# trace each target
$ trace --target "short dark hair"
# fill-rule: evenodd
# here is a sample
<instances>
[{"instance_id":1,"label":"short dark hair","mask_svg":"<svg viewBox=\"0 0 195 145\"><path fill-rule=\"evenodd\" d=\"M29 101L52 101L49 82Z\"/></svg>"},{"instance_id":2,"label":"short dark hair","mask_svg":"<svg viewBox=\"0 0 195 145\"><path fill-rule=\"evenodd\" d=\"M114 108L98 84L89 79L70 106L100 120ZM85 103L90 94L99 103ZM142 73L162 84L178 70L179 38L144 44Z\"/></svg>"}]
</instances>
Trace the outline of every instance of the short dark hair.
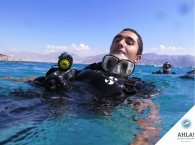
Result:
<instances>
[{"instance_id":1,"label":"short dark hair","mask_svg":"<svg viewBox=\"0 0 195 145\"><path fill-rule=\"evenodd\" d=\"M138 38L138 40L137 40L139 48L138 47L137 55L142 55L143 49L143 42L141 37L138 32L133 29L129 28L126 28L124 29L120 32L126 31L130 31L136 34Z\"/></svg>"}]
</instances>

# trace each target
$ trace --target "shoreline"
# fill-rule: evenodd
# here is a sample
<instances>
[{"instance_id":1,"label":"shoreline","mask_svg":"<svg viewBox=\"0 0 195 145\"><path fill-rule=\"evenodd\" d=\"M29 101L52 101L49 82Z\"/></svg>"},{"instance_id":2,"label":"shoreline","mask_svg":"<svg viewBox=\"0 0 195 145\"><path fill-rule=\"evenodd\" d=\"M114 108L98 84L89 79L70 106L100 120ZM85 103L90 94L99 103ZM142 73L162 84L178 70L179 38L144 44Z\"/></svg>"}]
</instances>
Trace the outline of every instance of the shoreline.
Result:
<instances>
[{"instance_id":1,"label":"shoreline","mask_svg":"<svg viewBox=\"0 0 195 145\"><path fill-rule=\"evenodd\" d=\"M22 62L26 63L30 63L28 62L33 63L56 63L57 65L57 62L51 61L32 61L24 60L26 61L12 60L8 61L4 60L0 60L0 62L19 62L24 63ZM73 64L91 64L89 63L81 63L76 62L76 63Z\"/></svg>"},{"instance_id":2,"label":"shoreline","mask_svg":"<svg viewBox=\"0 0 195 145\"><path fill-rule=\"evenodd\" d=\"M53 63L57 64L57 62L54 62L50 61L52 62L47 61L43 62L45 61L24 61L10 60L11 61L0 60L0 62L9 62L13 63L11 62L25 63ZM161 65L155 64L151 64L141 63L137 63L137 66L146 66L144 65L154 66L161 67ZM82 63L76 62L73 64L79 64L88 65L92 63ZM180 67L178 68L183 67L183 68L186 67L190 67L194 68L195 66L173 66L176 67Z\"/></svg>"}]
</instances>

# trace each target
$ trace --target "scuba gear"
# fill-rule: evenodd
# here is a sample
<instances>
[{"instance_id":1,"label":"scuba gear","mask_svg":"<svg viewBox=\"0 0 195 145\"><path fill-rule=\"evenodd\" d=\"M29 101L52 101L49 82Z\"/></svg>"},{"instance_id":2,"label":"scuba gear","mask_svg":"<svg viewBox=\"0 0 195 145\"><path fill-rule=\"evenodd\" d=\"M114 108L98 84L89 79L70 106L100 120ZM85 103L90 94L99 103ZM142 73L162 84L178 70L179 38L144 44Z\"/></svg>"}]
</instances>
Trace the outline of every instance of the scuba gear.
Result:
<instances>
[{"instance_id":1,"label":"scuba gear","mask_svg":"<svg viewBox=\"0 0 195 145\"><path fill-rule=\"evenodd\" d=\"M68 109L73 107L75 103L79 105L75 108L82 107L86 108L86 107L90 109L90 111L94 109L97 113L109 114L113 111L114 107L115 107L123 103L131 96L135 94L146 98L150 95L150 89L147 89L147 84L139 79L129 78L125 75L132 73L134 69L134 63L124 60L119 60L117 56L111 57L109 55L109 58L117 60L114 65L110 67L104 64L108 68L106 72L102 67L104 62L91 64L82 70L71 69L66 71L58 67L54 66L47 72L45 77L38 78L33 81L32 84L38 85L44 89L42 90L46 95L46 97L50 99L50 94L52 100L56 100L60 99L59 102L61 102L61 96L71 96L65 100ZM123 71L119 71L118 70L119 74L115 73L110 73L113 68L115 67L124 69ZM123 64L131 63L127 65L125 70ZM131 68L128 72L127 68ZM54 94L57 97L53 97ZM79 112L82 110L79 108Z\"/></svg>"},{"instance_id":2,"label":"scuba gear","mask_svg":"<svg viewBox=\"0 0 195 145\"><path fill-rule=\"evenodd\" d=\"M102 61L102 66L105 71L110 73L113 74L117 74L123 76L128 76L133 73L133 72L135 68L135 63L132 61L123 57L120 56L122 55L105 55Z\"/></svg>"},{"instance_id":3,"label":"scuba gear","mask_svg":"<svg viewBox=\"0 0 195 145\"><path fill-rule=\"evenodd\" d=\"M55 71L53 72L48 75L45 79L45 87L46 91L51 91L68 90L70 87L70 83L69 83L74 77L76 73L76 69L72 69L70 70L65 72L59 71L61 70Z\"/></svg>"},{"instance_id":4,"label":"scuba gear","mask_svg":"<svg viewBox=\"0 0 195 145\"><path fill-rule=\"evenodd\" d=\"M54 72L59 70L64 72L65 70L65 72L69 70L71 67L73 63L73 59L71 55L70 55L65 52L64 52L57 58L59 58L58 63L58 65L55 65L51 66L51 68L47 71L46 76L46 77L50 74Z\"/></svg>"},{"instance_id":5,"label":"scuba gear","mask_svg":"<svg viewBox=\"0 0 195 145\"><path fill-rule=\"evenodd\" d=\"M122 77L118 75L112 75L108 73L106 73L100 70L94 70L86 69L82 71L78 74L76 81L80 81L88 83L93 89L94 91L95 89L98 94L99 98L100 96L107 97L112 96L118 94L118 95L122 94L124 89L124 85L125 79Z\"/></svg>"},{"instance_id":6,"label":"scuba gear","mask_svg":"<svg viewBox=\"0 0 195 145\"><path fill-rule=\"evenodd\" d=\"M72 56L68 54L65 52L64 52L57 58L59 58L58 63L58 67L57 65L53 65L50 70L46 73L46 76L44 84L45 84L45 88L47 91L62 90L67 90L69 87L67 80L68 80L72 79L76 71L75 69L71 69L70 71L71 65L72 67L73 60Z\"/></svg>"},{"instance_id":7,"label":"scuba gear","mask_svg":"<svg viewBox=\"0 0 195 145\"><path fill-rule=\"evenodd\" d=\"M68 54L65 52L64 52L57 58L59 58L58 63L59 68L65 71L69 70L71 68L73 61L73 60L72 56Z\"/></svg>"},{"instance_id":8,"label":"scuba gear","mask_svg":"<svg viewBox=\"0 0 195 145\"><path fill-rule=\"evenodd\" d=\"M74 69L70 69L73 60L71 56L64 52L59 57L58 66L53 66L46 74L44 85L46 91L66 91L70 89L74 85L79 84L79 86L86 88L87 91L92 91L92 93L98 94L98 99L110 97L114 97L119 96L126 94L131 95L135 93L140 90L140 85L142 89L143 84L141 80L128 78L127 76L133 73L135 66L134 62L121 55L108 55L104 56L103 61L100 63L90 65L84 69L80 71Z\"/></svg>"},{"instance_id":9,"label":"scuba gear","mask_svg":"<svg viewBox=\"0 0 195 145\"><path fill-rule=\"evenodd\" d=\"M47 91L62 90L66 88L65 85L66 84L63 78L63 73L61 76L59 72L60 71L58 71L51 73L45 80L45 87L46 91Z\"/></svg>"},{"instance_id":10,"label":"scuba gear","mask_svg":"<svg viewBox=\"0 0 195 145\"><path fill-rule=\"evenodd\" d=\"M78 74L77 77L76 81L86 82L87 83L99 94L98 97L101 98L101 96L105 98L109 97L120 96L125 94L132 95L138 92L144 88L145 84L138 78L126 78L119 75L107 73L101 70L95 70L85 69Z\"/></svg>"}]
</instances>

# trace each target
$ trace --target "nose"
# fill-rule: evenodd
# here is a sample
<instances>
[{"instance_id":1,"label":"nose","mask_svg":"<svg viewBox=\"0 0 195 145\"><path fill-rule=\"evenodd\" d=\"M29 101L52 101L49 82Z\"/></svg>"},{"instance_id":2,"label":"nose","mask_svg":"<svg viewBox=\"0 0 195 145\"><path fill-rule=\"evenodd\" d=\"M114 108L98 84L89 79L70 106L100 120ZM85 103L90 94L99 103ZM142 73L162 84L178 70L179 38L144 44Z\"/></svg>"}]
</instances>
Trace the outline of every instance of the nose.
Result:
<instances>
[{"instance_id":1,"label":"nose","mask_svg":"<svg viewBox=\"0 0 195 145\"><path fill-rule=\"evenodd\" d=\"M124 48L126 45L125 39L121 39L118 43L118 45L120 48Z\"/></svg>"}]
</instances>

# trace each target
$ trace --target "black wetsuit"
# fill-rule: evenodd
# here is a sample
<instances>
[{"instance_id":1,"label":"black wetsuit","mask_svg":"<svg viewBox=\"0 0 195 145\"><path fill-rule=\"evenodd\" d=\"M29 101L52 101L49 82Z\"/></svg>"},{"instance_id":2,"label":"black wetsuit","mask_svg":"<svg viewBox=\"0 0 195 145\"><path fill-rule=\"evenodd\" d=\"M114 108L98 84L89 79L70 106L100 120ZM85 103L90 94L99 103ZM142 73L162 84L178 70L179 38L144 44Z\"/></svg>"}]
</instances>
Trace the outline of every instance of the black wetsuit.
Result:
<instances>
[{"instance_id":1,"label":"black wetsuit","mask_svg":"<svg viewBox=\"0 0 195 145\"><path fill-rule=\"evenodd\" d=\"M156 74L177 74L174 72L162 72L160 69L159 71L153 72L151 73Z\"/></svg>"},{"instance_id":2,"label":"black wetsuit","mask_svg":"<svg viewBox=\"0 0 195 145\"><path fill-rule=\"evenodd\" d=\"M52 68L47 72L45 77L40 77L35 79L34 81L30 82L33 86L34 85L42 87L45 87L46 91L52 91L50 92L59 91L71 91L72 86L76 86L74 85L80 86L84 88L88 91L93 93L97 96L98 96L97 100L107 99L122 102L127 98L132 95L139 93L142 93L142 97L148 97L154 89L154 85L150 84L152 83L147 83L138 78L121 77L121 76L108 73L104 71L102 67L102 63L101 62L99 63L95 63L91 64L82 70L80 70L72 69L66 72L62 71L57 68Z\"/></svg>"},{"instance_id":3,"label":"black wetsuit","mask_svg":"<svg viewBox=\"0 0 195 145\"><path fill-rule=\"evenodd\" d=\"M132 95L144 89L145 88L147 83L138 78L135 77L131 78L127 77L123 77L124 85L125 85L124 89L124 93L130 95ZM98 63L94 63L86 67L85 69L96 70L100 70L104 72L103 68L102 67L102 63L100 62Z\"/></svg>"},{"instance_id":4,"label":"black wetsuit","mask_svg":"<svg viewBox=\"0 0 195 145\"><path fill-rule=\"evenodd\" d=\"M127 94L131 95L136 93L138 90L142 90L142 89L146 83L140 79L138 78L133 77L133 78L126 77L122 77L118 75L115 75L107 73L103 70L101 61L98 63L94 63L89 65L82 70L77 70L75 69L68 72L64 72L59 70L59 68L56 68L52 67L46 74L46 76L36 78L33 82L29 82L33 85L36 85L41 87L45 87L46 83L47 85L47 80L52 77L58 77L61 73L63 77L62 81L63 80L68 82L79 81L83 81L88 79L93 76L89 76L91 75L96 75L93 73L99 73L99 75L101 75L105 77L104 75L112 76L121 80L124 81L124 93ZM52 74L56 74L57 75L52 75ZM98 79L97 82L95 83L98 83ZM52 91L51 89L50 91Z\"/></svg>"},{"instance_id":5,"label":"black wetsuit","mask_svg":"<svg viewBox=\"0 0 195 145\"><path fill-rule=\"evenodd\" d=\"M57 68L51 68L46 74L46 76L37 78L33 81L29 82L32 86L33 85L45 88L46 92L64 92L65 94L69 92L77 92L81 91L80 96L82 102L86 102L84 98L88 99L87 95L83 92L87 92L93 96L89 101L99 105L94 108L99 109L104 111L107 110L113 110L114 107L124 102L128 97L128 102L133 101L129 97L136 94L136 98L138 97L141 99L149 98L154 94L155 86L151 83L147 83L138 78L121 77L121 76L108 73L104 71L102 67L102 62L96 63L91 64L82 70L72 69L66 72ZM79 97L77 96L76 100Z\"/></svg>"}]
</instances>

